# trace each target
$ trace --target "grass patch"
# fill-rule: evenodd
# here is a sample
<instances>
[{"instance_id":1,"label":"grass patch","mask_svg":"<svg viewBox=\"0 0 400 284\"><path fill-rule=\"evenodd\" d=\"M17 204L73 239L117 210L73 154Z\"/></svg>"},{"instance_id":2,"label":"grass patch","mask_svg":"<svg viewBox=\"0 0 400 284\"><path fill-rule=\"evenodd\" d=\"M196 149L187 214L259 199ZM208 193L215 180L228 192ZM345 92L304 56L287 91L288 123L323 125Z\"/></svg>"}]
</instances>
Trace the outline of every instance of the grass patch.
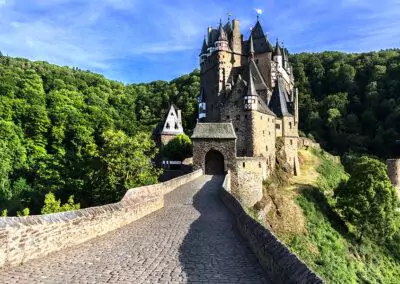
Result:
<instances>
[{"instance_id":1,"label":"grass patch","mask_svg":"<svg viewBox=\"0 0 400 284\"><path fill-rule=\"evenodd\" d=\"M346 180L348 177L339 159L317 149L299 151L302 176L292 178L292 185L288 187L279 189L276 193L285 197L291 197L293 201L301 210L301 216L305 221L305 230L301 233L294 231L274 231L282 241L328 283L400 283L400 233L397 234L392 242L377 244L367 241L359 244L348 231L344 223L332 208L334 204L333 195L334 188L338 186L342 180ZM292 192L291 196L288 191Z\"/></svg>"}]
</instances>

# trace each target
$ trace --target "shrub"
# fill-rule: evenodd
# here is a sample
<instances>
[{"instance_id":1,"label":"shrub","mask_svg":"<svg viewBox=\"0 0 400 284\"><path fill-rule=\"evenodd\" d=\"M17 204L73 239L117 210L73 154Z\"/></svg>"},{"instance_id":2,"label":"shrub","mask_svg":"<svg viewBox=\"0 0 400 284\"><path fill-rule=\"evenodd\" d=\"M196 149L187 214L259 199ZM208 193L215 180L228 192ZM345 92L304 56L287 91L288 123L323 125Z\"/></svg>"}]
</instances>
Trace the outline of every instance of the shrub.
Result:
<instances>
[{"instance_id":1,"label":"shrub","mask_svg":"<svg viewBox=\"0 0 400 284\"><path fill-rule=\"evenodd\" d=\"M75 204L74 201L74 196L72 195L69 197L68 202L62 205L61 206L61 201L56 199L54 194L53 193L49 193L47 194L46 194L43 208L41 209L41 213L44 214L56 213L60 212L69 211L80 209L80 204Z\"/></svg>"}]
</instances>

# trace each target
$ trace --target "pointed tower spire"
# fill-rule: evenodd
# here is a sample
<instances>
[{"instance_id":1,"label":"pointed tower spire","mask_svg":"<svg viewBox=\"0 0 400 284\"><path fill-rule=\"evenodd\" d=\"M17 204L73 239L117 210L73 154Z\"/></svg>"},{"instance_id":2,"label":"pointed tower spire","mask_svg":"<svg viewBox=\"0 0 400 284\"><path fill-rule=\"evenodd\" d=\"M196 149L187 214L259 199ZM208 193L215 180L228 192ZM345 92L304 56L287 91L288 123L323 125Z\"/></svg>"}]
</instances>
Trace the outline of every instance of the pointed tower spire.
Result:
<instances>
[{"instance_id":1,"label":"pointed tower spire","mask_svg":"<svg viewBox=\"0 0 400 284\"><path fill-rule=\"evenodd\" d=\"M201 51L201 55L204 54L208 53L207 52L208 46L206 42L206 37L204 36L203 44L202 47Z\"/></svg>"},{"instance_id":2,"label":"pointed tower spire","mask_svg":"<svg viewBox=\"0 0 400 284\"><path fill-rule=\"evenodd\" d=\"M249 56L250 58L254 58L254 52L255 54L254 46L253 37L251 33L249 40Z\"/></svg>"},{"instance_id":3,"label":"pointed tower spire","mask_svg":"<svg viewBox=\"0 0 400 284\"><path fill-rule=\"evenodd\" d=\"M275 56L282 56L281 49L280 45L279 44L278 38L277 37L276 42L275 51L274 49Z\"/></svg>"},{"instance_id":4,"label":"pointed tower spire","mask_svg":"<svg viewBox=\"0 0 400 284\"><path fill-rule=\"evenodd\" d=\"M252 72L250 67L249 70L249 76L248 85L247 96L258 96L256 90L253 77Z\"/></svg>"},{"instance_id":5,"label":"pointed tower spire","mask_svg":"<svg viewBox=\"0 0 400 284\"><path fill-rule=\"evenodd\" d=\"M219 30L218 41L228 41L228 39L225 31L222 24L222 20L220 18Z\"/></svg>"}]
</instances>

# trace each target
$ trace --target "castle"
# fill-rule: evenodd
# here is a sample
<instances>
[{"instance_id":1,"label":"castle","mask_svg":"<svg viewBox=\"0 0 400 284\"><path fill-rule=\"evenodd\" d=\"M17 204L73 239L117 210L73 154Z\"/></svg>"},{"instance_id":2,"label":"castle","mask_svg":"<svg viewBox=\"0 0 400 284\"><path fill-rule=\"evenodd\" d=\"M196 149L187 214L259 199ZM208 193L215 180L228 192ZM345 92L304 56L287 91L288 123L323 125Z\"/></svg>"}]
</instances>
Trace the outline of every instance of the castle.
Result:
<instances>
[{"instance_id":1,"label":"castle","mask_svg":"<svg viewBox=\"0 0 400 284\"><path fill-rule=\"evenodd\" d=\"M299 174L298 149L298 91L294 87L293 71L286 51L277 40L275 46L271 45L261 26L258 18L248 40L244 40L238 19L223 25L221 21L217 30L209 27L200 54L200 74L201 86L199 100L199 111L198 122L192 136L195 168L202 168L206 174L220 174L228 170L232 172L232 186L237 197L247 205L252 205L262 198L262 181L268 178L276 163L276 144L279 139L286 154L286 161L291 167L294 174Z\"/></svg>"}]
</instances>

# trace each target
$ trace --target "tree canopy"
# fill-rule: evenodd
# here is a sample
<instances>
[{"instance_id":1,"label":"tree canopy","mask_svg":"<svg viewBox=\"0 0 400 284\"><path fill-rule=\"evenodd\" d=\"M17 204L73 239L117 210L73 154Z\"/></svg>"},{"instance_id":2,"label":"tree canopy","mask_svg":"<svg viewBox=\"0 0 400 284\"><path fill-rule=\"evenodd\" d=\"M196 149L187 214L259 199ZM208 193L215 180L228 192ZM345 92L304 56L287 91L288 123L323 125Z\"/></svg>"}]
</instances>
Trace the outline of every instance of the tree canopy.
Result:
<instances>
[{"instance_id":1,"label":"tree canopy","mask_svg":"<svg viewBox=\"0 0 400 284\"><path fill-rule=\"evenodd\" d=\"M194 127L196 112L196 100L199 83L198 71L170 82L158 81L145 84L125 85L115 81L108 80L100 75L74 68L61 67L42 62L32 62L25 59L0 56L0 211L14 216L18 211L39 214L44 204L46 194L50 193L54 194L54 199L66 204L72 194L76 202L85 207L118 201L129 188L157 182L159 171L153 167L152 159L156 155L157 150L151 136L153 129L167 111L171 101L183 110L183 124L188 130Z\"/></svg>"},{"instance_id":2,"label":"tree canopy","mask_svg":"<svg viewBox=\"0 0 400 284\"><path fill-rule=\"evenodd\" d=\"M337 198L337 208L346 221L355 228L355 230L360 239L365 236L376 240L384 240L389 238L397 231L397 214L398 202L396 190L391 184L386 171L386 165L378 160L364 156L352 162L350 176L348 183L337 188L335 194Z\"/></svg>"}]
</instances>

